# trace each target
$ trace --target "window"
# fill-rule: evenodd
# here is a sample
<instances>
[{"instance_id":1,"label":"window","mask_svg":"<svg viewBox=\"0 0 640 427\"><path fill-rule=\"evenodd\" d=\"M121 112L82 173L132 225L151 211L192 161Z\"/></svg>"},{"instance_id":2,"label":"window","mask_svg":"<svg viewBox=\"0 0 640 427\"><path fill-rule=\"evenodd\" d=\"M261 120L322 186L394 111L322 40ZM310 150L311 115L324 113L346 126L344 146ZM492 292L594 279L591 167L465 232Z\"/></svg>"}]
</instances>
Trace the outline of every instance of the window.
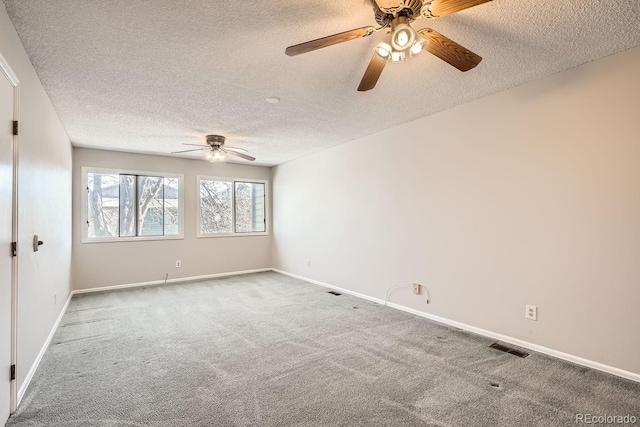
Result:
<instances>
[{"instance_id":1,"label":"window","mask_svg":"<svg viewBox=\"0 0 640 427\"><path fill-rule=\"evenodd\" d=\"M105 170L83 168L83 174L86 190L85 214L86 230L83 241L136 240L171 238L182 238L182 175L175 175Z\"/></svg>"},{"instance_id":2,"label":"window","mask_svg":"<svg viewBox=\"0 0 640 427\"><path fill-rule=\"evenodd\" d=\"M267 182L255 180L239 180L220 178L198 177L199 210L198 215L198 237L210 237L267 234L266 207Z\"/></svg>"}]
</instances>

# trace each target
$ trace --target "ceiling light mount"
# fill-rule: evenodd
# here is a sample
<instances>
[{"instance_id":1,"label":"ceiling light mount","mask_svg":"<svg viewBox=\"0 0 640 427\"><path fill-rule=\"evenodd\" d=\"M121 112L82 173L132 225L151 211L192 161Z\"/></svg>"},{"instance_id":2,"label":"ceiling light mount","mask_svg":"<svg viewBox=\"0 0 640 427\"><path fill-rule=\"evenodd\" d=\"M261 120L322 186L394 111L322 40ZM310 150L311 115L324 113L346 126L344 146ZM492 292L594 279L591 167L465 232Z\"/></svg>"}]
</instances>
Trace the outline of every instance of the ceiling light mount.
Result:
<instances>
[{"instance_id":1,"label":"ceiling light mount","mask_svg":"<svg viewBox=\"0 0 640 427\"><path fill-rule=\"evenodd\" d=\"M206 138L206 142L209 146L214 147L219 147L223 145L224 145L226 139L224 136L218 135L207 135Z\"/></svg>"}]
</instances>

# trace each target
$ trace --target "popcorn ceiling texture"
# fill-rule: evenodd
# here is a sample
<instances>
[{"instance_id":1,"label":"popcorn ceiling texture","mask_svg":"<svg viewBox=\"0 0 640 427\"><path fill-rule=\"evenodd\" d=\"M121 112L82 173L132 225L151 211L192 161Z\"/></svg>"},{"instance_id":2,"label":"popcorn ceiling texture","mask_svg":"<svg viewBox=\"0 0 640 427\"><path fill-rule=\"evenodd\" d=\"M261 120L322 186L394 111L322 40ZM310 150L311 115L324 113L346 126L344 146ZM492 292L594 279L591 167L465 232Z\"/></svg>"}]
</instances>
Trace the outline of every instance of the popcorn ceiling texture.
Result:
<instances>
[{"instance_id":1,"label":"popcorn ceiling texture","mask_svg":"<svg viewBox=\"0 0 640 427\"><path fill-rule=\"evenodd\" d=\"M484 57L478 67L464 74L426 52L404 63L387 65L374 91L359 93L356 89L382 33L294 57L283 54L287 46L366 25L376 25L369 0L197 1L139 1L3 0L21 40L74 145L78 146L145 153L165 154L184 149L183 142L204 143L204 134L217 133L227 136L227 144L246 148L263 165L274 165L468 102L596 59L640 45L640 3L636 0L525 0L497 0L435 21L417 20L413 28L430 27ZM270 95L282 98L275 106L264 101ZM197 159L199 152L180 155Z\"/></svg>"}]
</instances>

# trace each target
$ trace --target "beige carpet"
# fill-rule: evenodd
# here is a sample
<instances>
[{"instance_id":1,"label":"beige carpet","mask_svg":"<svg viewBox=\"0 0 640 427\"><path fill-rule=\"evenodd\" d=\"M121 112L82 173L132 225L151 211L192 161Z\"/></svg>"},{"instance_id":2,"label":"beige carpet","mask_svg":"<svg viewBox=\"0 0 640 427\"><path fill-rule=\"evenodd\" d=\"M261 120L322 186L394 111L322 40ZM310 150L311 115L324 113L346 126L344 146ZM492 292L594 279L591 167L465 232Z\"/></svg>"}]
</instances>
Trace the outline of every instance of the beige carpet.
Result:
<instances>
[{"instance_id":1,"label":"beige carpet","mask_svg":"<svg viewBox=\"0 0 640 427\"><path fill-rule=\"evenodd\" d=\"M74 297L18 411L9 419L7 426L453 426L576 426L576 414L640 416L640 384L535 353L524 359L489 348L492 340L346 295L334 296L321 287L272 272L183 284L115 291Z\"/></svg>"}]
</instances>

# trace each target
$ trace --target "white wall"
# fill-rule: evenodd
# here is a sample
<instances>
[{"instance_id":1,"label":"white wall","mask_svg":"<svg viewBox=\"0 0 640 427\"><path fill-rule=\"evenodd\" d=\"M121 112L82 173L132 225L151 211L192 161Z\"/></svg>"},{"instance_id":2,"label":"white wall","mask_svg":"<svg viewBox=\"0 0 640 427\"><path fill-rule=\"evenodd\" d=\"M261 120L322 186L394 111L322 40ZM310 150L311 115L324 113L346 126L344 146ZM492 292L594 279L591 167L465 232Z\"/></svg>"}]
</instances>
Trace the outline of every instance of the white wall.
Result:
<instances>
[{"instance_id":1,"label":"white wall","mask_svg":"<svg viewBox=\"0 0 640 427\"><path fill-rule=\"evenodd\" d=\"M272 168L228 163L211 164L205 161L179 158L77 148L73 148L73 216L74 220L73 239L73 289L81 289L164 280L167 273L170 279L193 277L221 273L271 268L271 236L244 236L205 238L196 238L197 216L197 188L196 175L202 175L269 180ZM184 240L133 241L98 243L82 243L82 198L83 188L81 170L83 166L151 172L184 174ZM176 259L182 262L182 268L175 268ZM269 212L267 217L269 222L271 216Z\"/></svg>"},{"instance_id":2,"label":"white wall","mask_svg":"<svg viewBox=\"0 0 640 427\"><path fill-rule=\"evenodd\" d=\"M20 81L19 189L18 216L18 344L17 376L18 388L22 386L28 374L59 315L70 292L71 232L71 147L65 131L31 64L2 3L0 7L0 51L8 62ZM32 244L34 234L38 234L45 244L35 253ZM54 303L54 293L57 293L57 303Z\"/></svg>"},{"instance_id":3,"label":"white wall","mask_svg":"<svg viewBox=\"0 0 640 427\"><path fill-rule=\"evenodd\" d=\"M278 166L274 170L274 267L384 300L388 287L417 281L429 287L432 303L404 288L392 294L391 302L639 374L640 354L638 303L640 299L640 139L638 129L640 47L570 70ZM524 319L525 303L539 306L538 322Z\"/></svg>"}]
</instances>

